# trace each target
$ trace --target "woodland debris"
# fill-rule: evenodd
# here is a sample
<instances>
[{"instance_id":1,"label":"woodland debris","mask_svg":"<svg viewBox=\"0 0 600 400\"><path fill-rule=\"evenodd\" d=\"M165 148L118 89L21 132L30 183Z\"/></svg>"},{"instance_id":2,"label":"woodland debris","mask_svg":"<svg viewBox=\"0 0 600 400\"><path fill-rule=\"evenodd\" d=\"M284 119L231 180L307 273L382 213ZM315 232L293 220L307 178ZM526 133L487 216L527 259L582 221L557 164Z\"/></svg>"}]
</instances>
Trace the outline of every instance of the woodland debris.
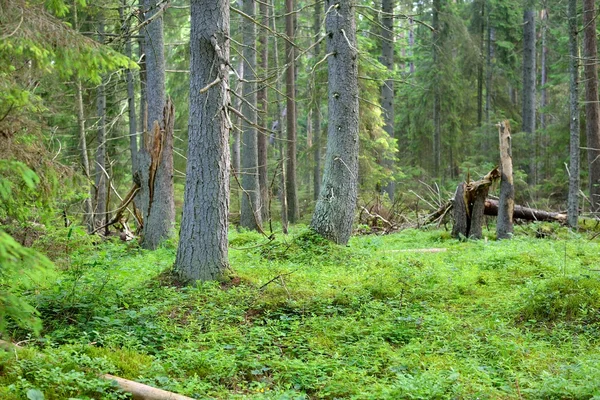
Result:
<instances>
[{"instance_id":1,"label":"woodland debris","mask_svg":"<svg viewBox=\"0 0 600 400\"><path fill-rule=\"evenodd\" d=\"M514 199L515 193L513 179L513 172L510 125L508 120L504 120L498 124L499 132L499 142L501 166L500 167L501 180L500 187L500 198L498 205L496 231L498 239L504 239L511 238L513 233L513 223L515 203Z\"/></svg>"},{"instance_id":2,"label":"woodland debris","mask_svg":"<svg viewBox=\"0 0 600 400\"><path fill-rule=\"evenodd\" d=\"M558 222L564 225L567 221L567 215L562 213L545 211L526 207L515 204L513 212L513 218L523 219L530 221L539 221ZM492 199L486 199L485 204L485 215L492 216L497 216L498 214L499 201Z\"/></svg>"},{"instance_id":3,"label":"woodland debris","mask_svg":"<svg viewBox=\"0 0 600 400\"><path fill-rule=\"evenodd\" d=\"M121 390L132 394L133 400L195 400L189 397L170 392L143 384L112 375L106 374L101 376L103 379L115 381Z\"/></svg>"}]
</instances>

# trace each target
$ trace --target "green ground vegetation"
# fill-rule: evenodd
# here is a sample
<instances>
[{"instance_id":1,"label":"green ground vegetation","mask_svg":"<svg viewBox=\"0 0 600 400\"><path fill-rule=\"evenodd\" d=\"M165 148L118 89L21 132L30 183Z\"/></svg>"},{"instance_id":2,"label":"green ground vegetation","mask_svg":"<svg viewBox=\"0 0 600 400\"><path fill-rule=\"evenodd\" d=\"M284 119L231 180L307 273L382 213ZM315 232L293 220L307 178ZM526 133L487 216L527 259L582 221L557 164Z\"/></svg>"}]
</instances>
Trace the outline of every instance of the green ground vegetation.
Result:
<instances>
[{"instance_id":1,"label":"green ground vegetation","mask_svg":"<svg viewBox=\"0 0 600 400\"><path fill-rule=\"evenodd\" d=\"M39 338L9 321L8 337L25 348L16 352L0 352L0 399L122 399L127 397L97 375L108 373L201 399L581 399L600 398L600 277L597 241L554 226L536 227L518 227L514 240L455 241L443 230L408 230L385 236L355 236L347 248L331 245L300 226L289 236L270 241L255 232L232 232L230 238L232 271L229 280L183 288L170 274L176 251L170 244L152 253L139 249L136 244L109 241L96 246L83 234L71 233L54 260L58 270L44 286L24 292L27 302L36 308L44 325ZM416 249L443 249L423 253ZM543 230L545 238L534 237Z\"/></svg>"}]
</instances>

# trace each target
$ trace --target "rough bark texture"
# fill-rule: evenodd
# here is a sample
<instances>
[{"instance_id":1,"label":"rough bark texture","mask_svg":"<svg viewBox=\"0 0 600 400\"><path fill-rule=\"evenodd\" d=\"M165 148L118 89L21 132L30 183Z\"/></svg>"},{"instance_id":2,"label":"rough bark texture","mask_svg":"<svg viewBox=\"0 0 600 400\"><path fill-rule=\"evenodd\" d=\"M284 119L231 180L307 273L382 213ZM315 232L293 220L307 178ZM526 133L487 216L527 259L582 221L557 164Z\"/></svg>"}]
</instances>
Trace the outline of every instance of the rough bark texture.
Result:
<instances>
[{"instance_id":1,"label":"rough bark texture","mask_svg":"<svg viewBox=\"0 0 600 400\"><path fill-rule=\"evenodd\" d=\"M229 127L226 112L230 101L228 90L229 68L229 0L220 0L213 4L200 0L193 0L191 4L191 30L190 43L191 47L190 104L188 152L183 212L178 250L175 267L179 275L187 281L218 279L228 267L228 241L227 236L229 201ZM203 93L199 92L218 78L219 82Z\"/></svg>"},{"instance_id":2,"label":"rough bark texture","mask_svg":"<svg viewBox=\"0 0 600 400\"><path fill-rule=\"evenodd\" d=\"M394 70L394 19L393 17L395 0L382 0L382 59L382 63L390 72ZM384 83L381 89L381 98L384 117L384 129L390 138L394 138L394 83L393 79L387 79ZM386 185L385 190L392 202L394 198L395 185L394 181L391 181ZM394 160L385 160L384 165L389 168L393 168Z\"/></svg>"},{"instance_id":3,"label":"rough bark texture","mask_svg":"<svg viewBox=\"0 0 600 400\"><path fill-rule=\"evenodd\" d=\"M502 239L511 238L513 233L514 190L513 179L512 154L511 147L511 135L509 121L505 120L499 124L499 143L501 164L500 169L501 174L500 197L496 231L498 239Z\"/></svg>"},{"instance_id":4,"label":"rough bark texture","mask_svg":"<svg viewBox=\"0 0 600 400\"><path fill-rule=\"evenodd\" d=\"M530 184L536 184L537 180L536 162L537 152L535 126L536 119L535 115L536 111L536 60L535 13L533 5L527 4L524 12L523 23L523 30L524 34L523 45L523 98L522 102L523 106L522 113L523 122L522 127L522 131L528 133L529 141L532 146L533 157L531 157L528 176L528 180Z\"/></svg>"},{"instance_id":5,"label":"rough bark texture","mask_svg":"<svg viewBox=\"0 0 600 400\"><path fill-rule=\"evenodd\" d=\"M433 0L433 6L432 25L434 29L432 36L432 55L434 68L436 72L433 81L433 90L434 94L433 105L433 123L434 127L433 138L433 165L434 175L436 178L440 176L441 153L441 92L439 78L440 65L439 64L440 32L439 13L441 9L441 2L446 0Z\"/></svg>"},{"instance_id":6,"label":"rough bark texture","mask_svg":"<svg viewBox=\"0 0 600 400\"><path fill-rule=\"evenodd\" d=\"M580 175L580 137L578 96L579 76L578 39L577 8L577 0L569 0L568 5L569 31L569 48L570 60L569 64L570 80L570 125L569 182L568 205L568 223L571 228L577 229L578 225L579 205Z\"/></svg>"},{"instance_id":7,"label":"rough bark texture","mask_svg":"<svg viewBox=\"0 0 600 400\"><path fill-rule=\"evenodd\" d=\"M94 223L99 226L103 225L108 221L107 208L107 186L106 165L106 99L104 77L97 89L97 111L98 121L95 162L95 208L94 213L95 219ZM103 40L104 28L104 21L100 21L98 29L101 41Z\"/></svg>"},{"instance_id":8,"label":"rough bark texture","mask_svg":"<svg viewBox=\"0 0 600 400\"><path fill-rule=\"evenodd\" d=\"M358 145L359 141L358 130L359 103L358 98L358 54L356 41L355 4L355 0L326 0L326 8L335 7L337 11L328 13L326 18L327 52L334 54L328 58L329 90L328 108L329 112L327 154L320 197L316 204L311 226L319 234L339 244L346 244L350 238L357 200L358 182Z\"/></svg>"},{"instance_id":9,"label":"rough bark texture","mask_svg":"<svg viewBox=\"0 0 600 400\"><path fill-rule=\"evenodd\" d=\"M583 0L584 52L585 99L586 126L587 146L588 148L587 153L589 169L589 188L591 204L591 211L596 214L600 209L600 109L598 93L598 66L597 53L596 18L595 0Z\"/></svg>"},{"instance_id":10,"label":"rough bark texture","mask_svg":"<svg viewBox=\"0 0 600 400\"><path fill-rule=\"evenodd\" d=\"M467 237L469 228L467 211L468 211L467 205L465 201L465 183L461 182L457 187L454 197L453 206L453 214L454 222L452 231L451 235L455 238Z\"/></svg>"},{"instance_id":11,"label":"rough bark texture","mask_svg":"<svg viewBox=\"0 0 600 400\"><path fill-rule=\"evenodd\" d=\"M317 83L314 88L314 106L312 111L313 142L313 198L316 202L319 196L321 184L321 113L320 109L321 99L321 86ZM321 12L322 6L320 3L316 3L314 12L313 31L315 40L319 40L321 35ZM321 48L320 44L317 44L314 49L314 59L319 60L321 56Z\"/></svg>"},{"instance_id":12,"label":"rough bark texture","mask_svg":"<svg viewBox=\"0 0 600 400\"><path fill-rule=\"evenodd\" d=\"M296 152L297 127L295 93L296 88L295 83L296 79L295 72L294 48L289 41L286 41L286 61L287 65L286 74L287 117L287 156L286 183L288 214L288 219L290 223L295 223L299 217L299 206L297 194L297 190L296 171L297 167ZM291 41L294 42L294 0L286 0L286 34Z\"/></svg>"},{"instance_id":13,"label":"rough bark texture","mask_svg":"<svg viewBox=\"0 0 600 400\"><path fill-rule=\"evenodd\" d=\"M262 129L258 134L257 138L259 179L260 195L262 220L266 222L269 218L269 185L267 171L267 154L267 121L268 109L267 86L268 62L268 42L267 31L262 28L259 36L260 54L260 77L263 81L259 83L257 98L259 111L258 118L259 125ZM268 27L268 5L266 1L261 1L259 6L262 24Z\"/></svg>"},{"instance_id":14,"label":"rough bark texture","mask_svg":"<svg viewBox=\"0 0 600 400\"><path fill-rule=\"evenodd\" d=\"M242 107L242 112L245 118L242 122L243 131L242 146L242 166L241 170L242 180L242 190L240 226L250 229L257 230L262 226L258 164L257 133L257 114L256 110L257 102L256 66L256 24L244 22L243 29L243 40L244 44L243 57L245 61L244 72L243 96L245 100ZM246 14L254 18L256 11L256 4L254 0L243 0L243 7Z\"/></svg>"},{"instance_id":15,"label":"rough bark texture","mask_svg":"<svg viewBox=\"0 0 600 400\"><path fill-rule=\"evenodd\" d=\"M141 197L148 200L147 204L141 204L144 220L142 246L148 249L156 249L159 244L173 235L175 216L173 185L173 151L172 104L165 105L165 65L163 39L163 23L162 16L153 19L144 30L145 43L147 122L151 135L147 130L144 134L144 142L139 151L138 163L141 174ZM157 0L145 0L145 20L151 19L157 12ZM151 152L159 149L158 165L153 167ZM161 133L156 135L156 126Z\"/></svg>"}]
</instances>

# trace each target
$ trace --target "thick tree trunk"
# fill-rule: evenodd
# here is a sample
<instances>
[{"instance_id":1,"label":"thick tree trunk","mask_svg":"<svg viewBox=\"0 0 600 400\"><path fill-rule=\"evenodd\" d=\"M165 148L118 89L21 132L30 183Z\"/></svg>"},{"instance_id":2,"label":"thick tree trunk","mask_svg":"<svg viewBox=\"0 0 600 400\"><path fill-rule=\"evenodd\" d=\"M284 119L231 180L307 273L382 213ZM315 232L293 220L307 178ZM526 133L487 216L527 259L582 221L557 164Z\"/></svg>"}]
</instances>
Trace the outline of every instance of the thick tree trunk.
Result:
<instances>
[{"instance_id":1,"label":"thick tree trunk","mask_svg":"<svg viewBox=\"0 0 600 400\"><path fill-rule=\"evenodd\" d=\"M328 108L329 112L327 149L324 174L320 197L317 202L311 224L312 229L323 236L339 244L347 244L351 234L357 200L358 184L358 151L359 147L358 122L359 111L358 90L358 54L356 37L355 8L355 1L326 0L327 9L337 2L337 11L328 13L326 18L327 52L335 55L328 58L329 88Z\"/></svg>"},{"instance_id":2,"label":"thick tree trunk","mask_svg":"<svg viewBox=\"0 0 600 400\"><path fill-rule=\"evenodd\" d=\"M591 210L594 214L600 211L600 112L598 90L598 65L597 54L596 17L595 0L583 0L584 52L585 99L587 151L589 170L589 189L591 204Z\"/></svg>"},{"instance_id":3,"label":"thick tree trunk","mask_svg":"<svg viewBox=\"0 0 600 400\"><path fill-rule=\"evenodd\" d=\"M501 163L500 168L501 177L499 206L496 232L498 239L507 239L512 237L513 231L514 192L511 141L510 125L508 119L499 124L499 137L500 159Z\"/></svg>"},{"instance_id":4,"label":"thick tree trunk","mask_svg":"<svg viewBox=\"0 0 600 400\"><path fill-rule=\"evenodd\" d=\"M536 120L535 116L536 108L536 61L535 12L532 4L528 4L530 0L526 0L528 3L524 12L523 23L524 40L523 41L523 100L522 119L523 117L522 131L528 133L529 142L532 146L532 156L530 162L528 174L528 182L533 185L537 184L537 171L536 167L537 159L537 151L535 125Z\"/></svg>"},{"instance_id":5,"label":"thick tree trunk","mask_svg":"<svg viewBox=\"0 0 600 400\"><path fill-rule=\"evenodd\" d=\"M294 41L294 0L286 0L286 34L290 41L286 41L286 61L287 65L286 74L287 117L287 152L286 185L288 209L288 218L289 222L293 223L297 222L299 215L299 205L297 193L296 168L297 170L296 153L297 130L295 93L296 87L294 47L289 43Z\"/></svg>"},{"instance_id":6,"label":"thick tree trunk","mask_svg":"<svg viewBox=\"0 0 600 400\"><path fill-rule=\"evenodd\" d=\"M440 38L440 32L439 13L441 9L441 2L446 0L433 0L433 6L432 25L434 30L432 34L433 38L432 43L432 51L435 74L433 81L433 93L434 97L433 102L433 125L434 129L433 136L433 168L435 177L439 178L440 174L441 158L441 91L439 78L440 66L439 56Z\"/></svg>"},{"instance_id":7,"label":"thick tree trunk","mask_svg":"<svg viewBox=\"0 0 600 400\"><path fill-rule=\"evenodd\" d=\"M382 63L390 73L394 70L394 10L395 0L382 0ZM386 80L381 88L381 99L384 117L384 129L390 138L394 138L394 83L393 79ZM395 185L394 181L390 180L384 189L392 202L394 198ZM386 167L392 169L394 164L393 160L385 160L383 164Z\"/></svg>"},{"instance_id":8,"label":"thick tree trunk","mask_svg":"<svg viewBox=\"0 0 600 400\"><path fill-rule=\"evenodd\" d=\"M531 221L541 221L565 223L567 222L567 215L561 213L539 210L517 205L515 205L513 211L513 219L521 219ZM499 201L492 199L486 199L484 204L485 208L485 215L492 216L497 216L499 211Z\"/></svg>"},{"instance_id":9,"label":"thick tree trunk","mask_svg":"<svg viewBox=\"0 0 600 400\"><path fill-rule=\"evenodd\" d=\"M263 129L258 132L257 140L258 156L259 187L260 187L261 216L263 221L269 221L269 185L267 171L267 149L267 121L268 109L267 86L268 64L268 39L266 30L262 29L259 36L260 54L260 68L262 81L259 85L257 95L257 99L259 111L258 118L259 126ZM266 1L260 1L260 12L263 25L269 26L268 15L268 5Z\"/></svg>"},{"instance_id":10,"label":"thick tree trunk","mask_svg":"<svg viewBox=\"0 0 600 400\"><path fill-rule=\"evenodd\" d=\"M568 205L568 222L570 227L574 229L578 228L579 204L580 176L580 136L578 95L579 75L578 42L577 5L577 0L568 0L568 7L569 31L569 48L570 60L569 65L570 79L569 83L570 95L570 125L569 182Z\"/></svg>"},{"instance_id":11,"label":"thick tree trunk","mask_svg":"<svg viewBox=\"0 0 600 400\"><path fill-rule=\"evenodd\" d=\"M243 57L245 61L244 72L243 96L245 100L242 107L242 112L245 118L242 122L243 130L242 167L241 171L242 179L242 193L240 225L246 228L256 230L260 229L262 225L258 163L257 134L256 126L257 122L257 88L255 70L256 72L256 28L254 24L245 22L243 26L243 40L244 44ZM244 12L254 19L256 12L256 5L255 0L243 0Z\"/></svg>"},{"instance_id":12,"label":"thick tree trunk","mask_svg":"<svg viewBox=\"0 0 600 400\"><path fill-rule=\"evenodd\" d=\"M313 142L313 199L317 202L320 193L321 177L321 110L320 106L321 102L321 88L319 83L314 84L314 106L312 111ZM322 5L319 3L315 3L313 30L315 40L320 40L321 26L321 11ZM320 44L316 44L314 51L314 59L319 61L321 54L321 48Z\"/></svg>"},{"instance_id":13,"label":"thick tree trunk","mask_svg":"<svg viewBox=\"0 0 600 400\"><path fill-rule=\"evenodd\" d=\"M220 278L228 267L228 241L227 237L229 202L229 131L227 111L230 101L228 90L229 70L229 0L219 0L214 5L202 0L193 0L191 4L191 33L190 37L191 53L189 139L184 202L179 244L175 267L179 275L187 281L212 280ZM218 79L218 83L203 92L201 90Z\"/></svg>"},{"instance_id":14,"label":"thick tree trunk","mask_svg":"<svg viewBox=\"0 0 600 400\"><path fill-rule=\"evenodd\" d=\"M141 206L144 219L142 246L148 249L156 249L160 243L174 235L175 212L173 186L173 130L172 126L173 110L172 104L165 104L165 65L163 39L163 16L154 17L158 10L158 0L144 0L145 20L153 20L144 29L146 76L147 129L144 133L143 143L140 147L138 160L142 201ZM154 158L150 153L155 153Z\"/></svg>"},{"instance_id":15,"label":"thick tree trunk","mask_svg":"<svg viewBox=\"0 0 600 400\"><path fill-rule=\"evenodd\" d=\"M97 110L98 122L96 146L95 167L95 208L94 212L95 218L95 224L101 226L105 224L109 218L107 214L107 183L108 179L106 174L106 100L104 76L97 89ZM104 21L100 20L98 28L101 42L104 38Z\"/></svg>"}]
</instances>

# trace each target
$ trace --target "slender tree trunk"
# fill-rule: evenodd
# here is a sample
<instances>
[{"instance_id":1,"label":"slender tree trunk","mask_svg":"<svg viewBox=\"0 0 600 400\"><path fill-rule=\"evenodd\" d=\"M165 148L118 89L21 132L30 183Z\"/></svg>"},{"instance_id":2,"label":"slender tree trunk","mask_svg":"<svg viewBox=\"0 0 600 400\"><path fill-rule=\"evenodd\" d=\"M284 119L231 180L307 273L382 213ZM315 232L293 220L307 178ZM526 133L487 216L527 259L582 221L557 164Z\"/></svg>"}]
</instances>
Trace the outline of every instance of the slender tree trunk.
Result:
<instances>
[{"instance_id":1,"label":"slender tree trunk","mask_svg":"<svg viewBox=\"0 0 600 400\"><path fill-rule=\"evenodd\" d=\"M548 20L547 9L542 9L540 13L541 25L541 42L540 67L541 73L540 88L540 132L539 137L540 161L537 168L539 176L546 177L549 166L548 158L549 152L547 148L547 141L546 122L547 91L546 85L547 85L547 38Z\"/></svg>"},{"instance_id":2,"label":"slender tree trunk","mask_svg":"<svg viewBox=\"0 0 600 400\"><path fill-rule=\"evenodd\" d=\"M351 234L358 194L358 161L359 139L358 129L359 117L358 82L358 55L356 35L355 10L355 0L344 1L334 0L326 0L327 10L334 4L338 5L337 11L328 13L326 18L327 52L336 55L328 57L329 93L328 107L329 111L327 151L321 193L316 205L311 224L312 229L330 240L343 245L347 244Z\"/></svg>"},{"instance_id":3,"label":"slender tree trunk","mask_svg":"<svg viewBox=\"0 0 600 400\"><path fill-rule=\"evenodd\" d=\"M137 138L137 118L135 102L135 95L133 71L130 69L126 69L126 77L128 100L129 133L131 159L132 165L132 177L137 172L137 153L138 149ZM127 36L125 40L125 55L130 58L132 57L132 48L128 22L125 18L125 14L127 5L127 0L124 0L119 10L123 30L125 31Z\"/></svg>"},{"instance_id":4,"label":"slender tree trunk","mask_svg":"<svg viewBox=\"0 0 600 400\"><path fill-rule=\"evenodd\" d=\"M321 107L321 90L319 82L314 85L314 106L312 112L313 141L313 199L317 202L320 193L321 177ZM322 5L319 3L315 3L313 27L314 39L318 41L320 40L321 30L321 11ZM319 60L321 56L321 48L320 44L317 44L314 49L314 59ZM313 78L316 83L316 77L313 77Z\"/></svg>"},{"instance_id":5,"label":"slender tree trunk","mask_svg":"<svg viewBox=\"0 0 600 400\"><path fill-rule=\"evenodd\" d=\"M536 54L535 13L533 4L530 4L530 0L526 0L527 3L523 19L524 24L523 29L524 34L523 47L523 105L522 114L523 120L522 131L528 133L529 141L533 145L529 169L528 180L530 184L537 185L537 170L536 166L538 153L536 142L535 122L536 104Z\"/></svg>"},{"instance_id":6,"label":"slender tree trunk","mask_svg":"<svg viewBox=\"0 0 600 400\"><path fill-rule=\"evenodd\" d=\"M569 64L570 80L570 150L569 181L568 206L568 223L571 228L577 229L578 225L579 205L580 175L580 136L578 95L579 75L578 42L577 0L568 0L568 7L569 35L569 48L570 60Z\"/></svg>"},{"instance_id":7,"label":"slender tree trunk","mask_svg":"<svg viewBox=\"0 0 600 400\"><path fill-rule=\"evenodd\" d=\"M229 179L229 130L227 112L229 101L228 85L229 75L229 0L214 0L210 2L202 0L191 0L191 41L189 141L183 213L178 250L175 267L180 276L188 281L220 279L228 267L228 241ZM218 83L203 93L200 91L217 79Z\"/></svg>"},{"instance_id":8,"label":"slender tree trunk","mask_svg":"<svg viewBox=\"0 0 600 400\"><path fill-rule=\"evenodd\" d=\"M279 155L280 159L281 175L279 181L279 194L281 206L281 220L282 230L284 234L288 234L288 215L286 181L286 169L284 141L283 128L283 112L281 106L282 102L280 93L282 93L280 82L278 78L275 82L275 87L277 118L277 125L275 129L277 130L277 138ZM274 45L273 46L274 52L275 70L279 72L279 62L278 37L274 35L272 37ZM276 20L272 17L272 25L273 31L277 31ZM273 13L275 16L275 0L272 0L272 5Z\"/></svg>"},{"instance_id":9,"label":"slender tree trunk","mask_svg":"<svg viewBox=\"0 0 600 400\"><path fill-rule=\"evenodd\" d=\"M409 72L414 75L415 69L415 65L413 59L413 49L415 45L414 25L414 21L412 17L409 17L409 37L408 41L409 53L410 60L409 67Z\"/></svg>"},{"instance_id":10,"label":"slender tree trunk","mask_svg":"<svg viewBox=\"0 0 600 400\"><path fill-rule=\"evenodd\" d=\"M394 69L394 19L393 17L395 4L395 0L382 0L382 63L390 74ZM381 88L381 98L384 117L384 129L390 138L394 138L394 83L393 79L387 79ZM386 186L385 190L392 202L394 198L395 184L391 179ZM392 171L394 164L394 160L385 160L383 165Z\"/></svg>"},{"instance_id":11,"label":"slender tree trunk","mask_svg":"<svg viewBox=\"0 0 600 400\"><path fill-rule=\"evenodd\" d=\"M97 217L94 222L100 226L104 225L108 221L107 208L107 194L106 157L106 100L104 76L97 89L97 114L98 118L97 139L96 155L95 160L95 209L94 213ZM104 21L102 16L98 26L98 31L100 35L100 41L104 40Z\"/></svg>"},{"instance_id":12,"label":"slender tree trunk","mask_svg":"<svg viewBox=\"0 0 600 400\"><path fill-rule=\"evenodd\" d=\"M287 65L286 74L287 117L287 153L286 184L288 208L288 219L290 223L296 223L299 217L299 204L297 194L297 188L296 171L297 167L296 156L297 135L296 130L297 123L296 119L295 84L295 65L294 48L291 44L294 40L294 0L286 0L286 34L290 41L286 41L286 61Z\"/></svg>"},{"instance_id":13,"label":"slender tree trunk","mask_svg":"<svg viewBox=\"0 0 600 400\"><path fill-rule=\"evenodd\" d=\"M477 101L478 110L477 114L478 126L481 127L483 122L483 104L484 72L484 68L485 28L485 21L486 15L485 11L486 7L486 0L480 0L480 9L479 13L480 17L479 31L480 43L480 61L477 66L478 86L477 94L478 102ZM484 140L484 152L486 147Z\"/></svg>"},{"instance_id":14,"label":"slender tree trunk","mask_svg":"<svg viewBox=\"0 0 600 400\"><path fill-rule=\"evenodd\" d=\"M245 61L244 72L243 96L245 100L242 107L242 112L245 118L242 122L243 129L242 168L242 193L240 225L246 228L256 230L261 229L262 223L262 218L259 179L257 137L257 105L256 62L257 58L256 51L256 28L255 24L245 22L243 26L243 40L244 44L243 57ZM256 4L254 0L243 0L244 12L254 19L256 12Z\"/></svg>"},{"instance_id":15,"label":"slender tree trunk","mask_svg":"<svg viewBox=\"0 0 600 400\"><path fill-rule=\"evenodd\" d=\"M512 238L513 230L514 195L513 172L512 160L511 137L510 126L507 119L499 124L499 136L500 158L501 163L500 170L501 175L500 194L497 223L497 239L507 239Z\"/></svg>"},{"instance_id":16,"label":"slender tree trunk","mask_svg":"<svg viewBox=\"0 0 600 400\"><path fill-rule=\"evenodd\" d=\"M166 105L165 94L165 64L163 40L163 16L155 16L159 10L158 0L144 0L145 20L152 20L144 29L146 76L147 129L144 133L143 143L140 147L138 160L141 179L141 194L147 201L147 208L142 209L144 220L142 247L149 249L155 249L165 240L173 236L174 232L175 214L173 186L173 131L170 125L172 121L172 103Z\"/></svg>"},{"instance_id":17,"label":"slender tree trunk","mask_svg":"<svg viewBox=\"0 0 600 400\"><path fill-rule=\"evenodd\" d=\"M240 179L241 163L241 142L240 138L241 126L241 118L238 124L233 130L232 158L233 173ZM245 60L241 59L239 64L238 71L238 75L243 78L244 74L244 61ZM238 79L235 89L235 93L240 94L242 93L242 81ZM236 99L235 108L240 112L242 107L243 102L241 97Z\"/></svg>"},{"instance_id":18,"label":"slender tree trunk","mask_svg":"<svg viewBox=\"0 0 600 400\"><path fill-rule=\"evenodd\" d=\"M94 190L91 184L90 168L88 154L85 121L85 113L83 99L83 87L79 76L76 80L76 85L75 90L78 127L78 136L82 170L87 181L89 196L84 199L84 222L87 228L88 233L91 233L94 229L94 216L92 200L94 194ZM76 31L79 31L77 7L77 1L73 0L73 26Z\"/></svg>"},{"instance_id":19,"label":"slender tree trunk","mask_svg":"<svg viewBox=\"0 0 600 400\"><path fill-rule=\"evenodd\" d=\"M585 99L587 151L589 170L589 188L591 203L591 211L596 214L600 209L600 114L598 90L598 65L597 54L596 17L595 0L583 0L584 52Z\"/></svg>"},{"instance_id":20,"label":"slender tree trunk","mask_svg":"<svg viewBox=\"0 0 600 400\"><path fill-rule=\"evenodd\" d=\"M490 10L488 10L487 17L487 50L486 81L486 99L485 108L486 130L489 134L485 137L491 137L491 117L493 81L493 69L494 63L493 61L495 56L494 52L495 28L491 25L490 14Z\"/></svg>"},{"instance_id":21,"label":"slender tree trunk","mask_svg":"<svg viewBox=\"0 0 600 400\"><path fill-rule=\"evenodd\" d=\"M268 63L268 38L266 29L262 29L259 36L260 54L260 68L262 81L259 85L257 96L259 111L258 117L259 125L262 129L258 132L257 141L258 152L259 180L261 208L263 221L269 221L269 184L267 171L268 167L267 128L268 104L267 89ZM263 26L269 26L268 6L267 1L260 1L260 12Z\"/></svg>"},{"instance_id":22,"label":"slender tree trunk","mask_svg":"<svg viewBox=\"0 0 600 400\"><path fill-rule=\"evenodd\" d=\"M433 90L434 94L433 105L433 124L434 128L433 139L433 163L434 175L437 179L440 175L441 155L441 98L440 77L439 79L440 69L439 53L440 47L440 32L439 13L441 9L441 0L433 0L433 8L432 25L434 29L432 36L433 36L432 45L433 63L435 71L435 75L433 81Z\"/></svg>"}]
</instances>

